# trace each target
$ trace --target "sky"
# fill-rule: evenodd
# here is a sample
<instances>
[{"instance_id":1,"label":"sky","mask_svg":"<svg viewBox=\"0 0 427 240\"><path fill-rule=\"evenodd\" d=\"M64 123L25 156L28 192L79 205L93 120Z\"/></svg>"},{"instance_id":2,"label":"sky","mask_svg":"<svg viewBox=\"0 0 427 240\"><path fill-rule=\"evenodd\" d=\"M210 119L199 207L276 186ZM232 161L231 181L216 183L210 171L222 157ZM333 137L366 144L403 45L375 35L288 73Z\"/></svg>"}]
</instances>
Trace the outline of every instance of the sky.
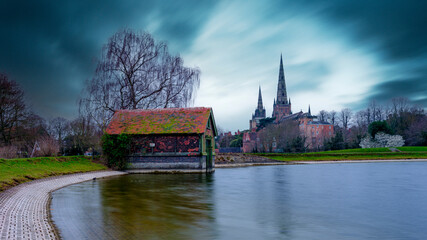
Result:
<instances>
[{"instance_id":1,"label":"sky","mask_svg":"<svg viewBox=\"0 0 427 240\"><path fill-rule=\"evenodd\" d=\"M47 119L60 116L71 120L78 115L77 102L87 81L92 77L102 47L115 32L125 28L151 33L157 40L167 42L170 52L182 56L185 66L201 68L201 83L196 95L194 106L208 106L213 108L217 125L223 129L233 131L246 129L257 105L259 85L262 90L263 100L268 116L272 113L273 100L276 96L280 57L282 53L288 95L291 99L293 112L307 111L309 104L313 114L323 110L339 110L348 106L355 111L365 108L370 101L386 102L395 97L406 97L414 104L427 108L427 7L427 1L365 0L282 0L254 1L146 0L36 1L0 0L0 71L19 83L24 90L28 105L38 114Z\"/></svg>"}]
</instances>

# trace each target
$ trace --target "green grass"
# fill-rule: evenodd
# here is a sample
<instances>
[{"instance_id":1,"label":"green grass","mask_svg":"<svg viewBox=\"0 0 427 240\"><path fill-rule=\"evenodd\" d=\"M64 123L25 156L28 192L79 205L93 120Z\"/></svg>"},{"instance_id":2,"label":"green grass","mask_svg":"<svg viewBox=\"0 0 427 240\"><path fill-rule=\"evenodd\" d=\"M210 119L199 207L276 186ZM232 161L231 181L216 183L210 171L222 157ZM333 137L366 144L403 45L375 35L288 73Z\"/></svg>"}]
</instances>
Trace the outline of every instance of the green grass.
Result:
<instances>
[{"instance_id":1,"label":"green grass","mask_svg":"<svg viewBox=\"0 0 427 240\"><path fill-rule=\"evenodd\" d=\"M0 159L0 191L1 191L21 183L37 179L53 176L74 173L108 169L103 164L93 162L90 158L81 156L68 156L66 157L45 157L21 159Z\"/></svg>"},{"instance_id":2,"label":"green grass","mask_svg":"<svg viewBox=\"0 0 427 240\"><path fill-rule=\"evenodd\" d=\"M323 154L340 153L367 153L390 152L392 151L388 148L356 148L358 149L354 149L336 150L330 151L318 152L312 153L315 154Z\"/></svg>"},{"instance_id":3,"label":"green grass","mask_svg":"<svg viewBox=\"0 0 427 240\"><path fill-rule=\"evenodd\" d=\"M351 149L332 151L317 152L307 153L266 153L256 154L258 155L270 158L271 159L283 161L324 161L328 160L332 161L347 160L371 160L394 159L427 159L427 147L399 147L400 152L393 152L387 148L355 149Z\"/></svg>"},{"instance_id":4,"label":"green grass","mask_svg":"<svg viewBox=\"0 0 427 240\"><path fill-rule=\"evenodd\" d=\"M409 152L427 152L427 146L419 146L415 147L400 147L396 148L400 150L400 151Z\"/></svg>"}]
</instances>

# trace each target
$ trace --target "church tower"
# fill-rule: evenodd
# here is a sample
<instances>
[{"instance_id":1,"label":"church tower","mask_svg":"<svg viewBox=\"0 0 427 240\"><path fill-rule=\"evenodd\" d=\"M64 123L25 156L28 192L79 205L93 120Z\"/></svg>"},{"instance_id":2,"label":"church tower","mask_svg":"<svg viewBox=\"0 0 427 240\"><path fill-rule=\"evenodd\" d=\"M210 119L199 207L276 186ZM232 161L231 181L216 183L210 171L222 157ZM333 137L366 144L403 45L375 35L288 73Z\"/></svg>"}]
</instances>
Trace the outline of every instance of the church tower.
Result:
<instances>
[{"instance_id":1,"label":"church tower","mask_svg":"<svg viewBox=\"0 0 427 240\"><path fill-rule=\"evenodd\" d=\"M250 129L256 129L259 123L260 119L264 119L266 116L266 111L263 105L262 99L261 88L262 87L259 87L259 91L258 102L257 107L254 114L252 116L252 120L250 120Z\"/></svg>"},{"instance_id":2,"label":"church tower","mask_svg":"<svg viewBox=\"0 0 427 240\"><path fill-rule=\"evenodd\" d=\"M291 110L291 106L290 99L288 101L287 94L286 85L284 73L282 55L281 55L280 59L279 76L278 80L277 97L274 102L273 109L273 113L271 117L276 118L275 122L280 122L281 119L285 116L292 114Z\"/></svg>"}]
</instances>

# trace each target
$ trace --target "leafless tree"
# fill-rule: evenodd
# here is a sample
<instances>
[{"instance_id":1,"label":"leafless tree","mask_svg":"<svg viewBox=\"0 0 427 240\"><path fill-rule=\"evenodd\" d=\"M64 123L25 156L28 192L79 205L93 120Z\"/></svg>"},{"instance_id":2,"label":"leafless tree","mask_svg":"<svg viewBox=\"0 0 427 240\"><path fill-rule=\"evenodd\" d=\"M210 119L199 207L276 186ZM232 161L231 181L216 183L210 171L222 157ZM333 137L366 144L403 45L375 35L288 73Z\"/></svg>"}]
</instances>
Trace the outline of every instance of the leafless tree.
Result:
<instances>
[{"instance_id":1,"label":"leafless tree","mask_svg":"<svg viewBox=\"0 0 427 240\"><path fill-rule=\"evenodd\" d=\"M355 121L354 119L354 121L357 127L361 128L367 126L366 116L366 114L367 116L366 111L362 110L357 112L356 113L354 116Z\"/></svg>"},{"instance_id":2,"label":"leafless tree","mask_svg":"<svg viewBox=\"0 0 427 240\"><path fill-rule=\"evenodd\" d=\"M392 108L393 114L400 115L400 114L409 110L409 102L407 98L400 97L398 98L393 98L392 101Z\"/></svg>"},{"instance_id":3,"label":"leafless tree","mask_svg":"<svg viewBox=\"0 0 427 240\"><path fill-rule=\"evenodd\" d=\"M418 116L418 119L417 119L411 124L407 130L406 130L404 135L406 139L405 142L408 145L422 145L426 146L427 144L427 115L423 114Z\"/></svg>"},{"instance_id":4,"label":"leafless tree","mask_svg":"<svg viewBox=\"0 0 427 240\"><path fill-rule=\"evenodd\" d=\"M327 121L328 113L327 111L323 110L321 110L318 115L318 120L323 122Z\"/></svg>"},{"instance_id":5,"label":"leafless tree","mask_svg":"<svg viewBox=\"0 0 427 240\"><path fill-rule=\"evenodd\" d=\"M375 121L381 121L385 119L385 117L384 115L386 114L385 109L382 105L378 104L377 103L375 100L372 100L369 105L365 112L368 124L369 124Z\"/></svg>"},{"instance_id":6,"label":"leafless tree","mask_svg":"<svg viewBox=\"0 0 427 240\"><path fill-rule=\"evenodd\" d=\"M347 108L343 109L342 109L340 113L340 121L342 125L343 129L347 130L352 116L352 112L351 109Z\"/></svg>"},{"instance_id":7,"label":"leafless tree","mask_svg":"<svg viewBox=\"0 0 427 240\"><path fill-rule=\"evenodd\" d=\"M196 68L184 67L182 57L170 55L167 46L164 42L156 42L150 34L145 32L137 33L130 30L122 30L113 35L103 48L102 55L98 63L94 77L89 81L84 95L80 102L81 113L86 114L96 121L97 125L104 129L116 109L144 109L155 108L184 107L191 104L200 82L200 71Z\"/></svg>"},{"instance_id":8,"label":"leafless tree","mask_svg":"<svg viewBox=\"0 0 427 240\"><path fill-rule=\"evenodd\" d=\"M328 118L329 122L333 125L337 124L336 123L337 112L333 110L328 113Z\"/></svg>"},{"instance_id":9,"label":"leafless tree","mask_svg":"<svg viewBox=\"0 0 427 240\"><path fill-rule=\"evenodd\" d=\"M16 82L8 79L6 75L0 73L0 128L1 140L3 144L8 145L11 143L13 132L18 126L20 122L24 118L25 114L26 107L24 101L24 93Z\"/></svg>"},{"instance_id":10,"label":"leafless tree","mask_svg":"<svg viewBox=\"0 0 427 240\"><path fill-rule=\"evenodd\" d=\"M17 135L13 143L28 152L31 152L31 150L34 146L35 142L40 138L48 135L46 122L43 118L36 114L32 112L28 112L20 123L17 129Z\"/></svg>"},{"instance_id":11,"label":"leafless tree","mask_svg":"<svg viewBox=\"0 0 427 240\"><path fill-rule=\"evenodd\" d=\"M58 152L60 151L60 147L58 141L50 136L44 136L40 138L39 138L37 142L40 149L35 153L35 156L57 156Z\"/></svg>"},{"instance_id":12,"label":"leafless tree","mask_svg":"<svg viewBox=\"0 0 427 240\"><path fill-rule=\"evenodd\" d=\"M68 133L69 131L69 121L66 119L62 117L57 117L55 118L50 120L48 130L50 135L55 138L58 142L61 152L63 151L63 143L64 139Z\"/></svg>"},{"instance_id":13,"label":"leafless tree","mask_svg":"<svg viewBox=\"0 0 427 240\"><path fill-rule=\"evenodd\" d=\"M67 146L68 150L72 149L73 154L82 154L86 151L91 148L97 150L95 151L100 151L99 141L103 133L95 126L90 118L82 116L80 116L69 123L69 133L66 138Z\"/></svg>"},{"instance_id":14,"label":"leafless tree","mask_svg":"<svg viewBox=\"0 0 427 240\"><path fill-rule=\"evenodd\" d=\"M271 124L260 130L259 135L259 142L262 146L258 146L259 151L270 152L274 149L274 142L277 149L281 149L285 151L290 151L291 146L293 142L297 137L301 136L299 128L298 121L288 120L283 122L279 124Z\"/></svg>"}]
</instances>

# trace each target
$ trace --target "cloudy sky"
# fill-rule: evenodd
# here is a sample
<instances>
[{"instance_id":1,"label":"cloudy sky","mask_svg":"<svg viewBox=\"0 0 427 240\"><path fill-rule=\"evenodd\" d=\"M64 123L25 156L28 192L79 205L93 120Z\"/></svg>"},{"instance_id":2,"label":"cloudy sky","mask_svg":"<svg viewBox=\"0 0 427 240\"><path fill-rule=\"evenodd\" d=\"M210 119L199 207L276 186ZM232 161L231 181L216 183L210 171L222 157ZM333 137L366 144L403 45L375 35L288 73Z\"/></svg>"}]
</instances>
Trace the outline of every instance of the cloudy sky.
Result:
<instances>
[{"instance_id":1,"label":"cloudy sky","mask_svg":"<svg viewBox=\"0 0 427 240\"><path fill-rule=\"evenodd\" d=\"M313 112L349 107L355 110L363 108L372 99L383 102L395 97L406 97L422 107L427 108L427 2L420 0L358 0L325 0L211 1L191 0L187 1L149 0L35 1L0 0L0 71L20 83L25 92L28 103L37 113L46 118L61 116L72 120L77 114L77 101L86 81L91 78L102 46L114 32L124 28L149 31L156 39L168 42L171 53L182 55L186 66L199 67L202 71L200 88L197 94L195 106L213 106L217 124L228 130L246 129L257 102L258 86L261 85L264 103L268 115L271 115L273 101L277 88L280 54L283 54L286 82L293 111L306 110L310 103Z\"/></svg>"}]
</instances>

